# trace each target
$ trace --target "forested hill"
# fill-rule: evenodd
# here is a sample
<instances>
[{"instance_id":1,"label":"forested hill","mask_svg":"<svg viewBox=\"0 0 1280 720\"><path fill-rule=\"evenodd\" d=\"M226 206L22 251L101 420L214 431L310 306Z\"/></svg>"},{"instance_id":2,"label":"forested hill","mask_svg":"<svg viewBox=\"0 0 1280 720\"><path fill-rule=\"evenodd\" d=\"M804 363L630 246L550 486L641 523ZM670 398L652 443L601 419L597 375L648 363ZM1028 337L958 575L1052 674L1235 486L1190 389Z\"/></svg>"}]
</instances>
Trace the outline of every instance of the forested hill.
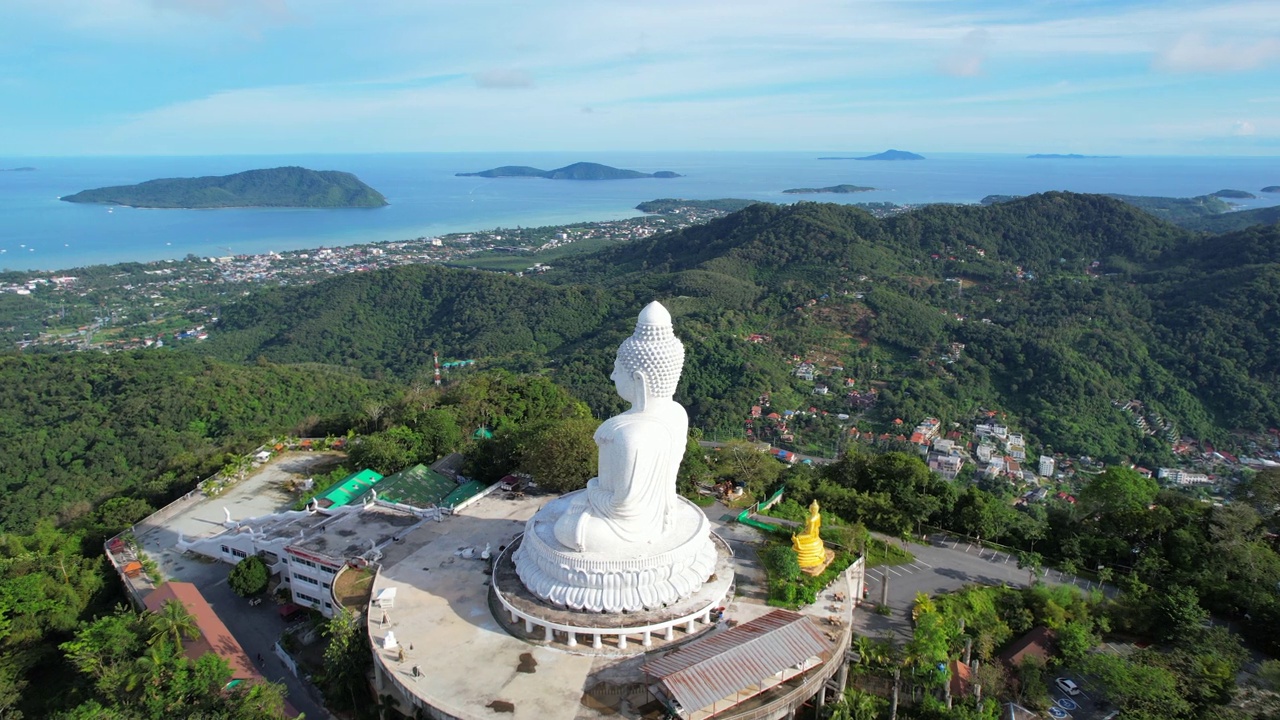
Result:
<instances>
[{"instance_id":1,"label":"forested hill","mask_svg":"<svg viewBox=\"0 0 1280 720\"><path fill-rule=\"evenodd\" d=\"M230 360L321 361L406 378L425 371L431 350L522 370L545 367L602 415L618 407L606 380L612 352L644 302L659 297L676 313L690 355L680 395L701 427L734 429L757 396L769 391L780 408L823 402L840 412L840 395L821 402L789 374L792 356L842 365L850 378L879 387L879 402L863 422L872 429L897 417L967 421L981 408L1000 408L1037 439L1057 449L1109 458L1167 459L1168 443L1134 429L1133 418L1112 404L1137 399L1186 434L1220 439L1228 428L1280 426L1279 375L1271 358L1280 356L1272 309L1280 307L1272 230L1256 229L1210 239L1172 226L1119 201L1101 196L1048 193L988 207L936 205L882 221L848 206L808 203L791 206L755 205L719 220L584 256L536 279L419 266L344 277L313 286L270 291L226 309L207 350ZM770 335L769 345L745 342L752 332Z\"/></svg>"},{"instance_id":2,"label":"forested hill","mask_svg":"<svg viewBox=\"0 0 1280 720\"><path fill-rule=\"evenodd\" d=\"M1189 229L1217 233L1229 232L1243 229L1257 225L1274 225L1280 222L1280 205L1255 209L1236 211L1201 217L1185 221L1180 224Z\"/></svg>"},{"instance_id":3,"label":"forested hill","mask_svg":"<svg viewBox=\"0 0 1280 720\"><path fill-rule=\"evenodd\" d=\"M453 269L435 265L418 265L377 272L350 274L309 287L272 289L225 308L209 350L226 360L245 361L259 358L288 363L314 361L350 367L368 375L392 375L403 379L430 372L433 350L451 358L497 360L524 368L540 368L547 355L598 331L604 319L617 307L627 307L637 300L594 287L559 287L489 272Z\"/></svg>"},{"instance_id":4,"label":"forested hill","mask_svg":"<svg viewBox=\"0 0 1280 720\"><path fill-rule=\"evenodd\" d=\"M194 482L222 468L225 452L245 453L271 435L345 433L367 400L390 397L392 387L327 367L283 367L262 362L240 367L166 349L129 353L75 353L0 357L0 439L8 458L0 468L0 532L26 532L40 519L56 513L65 521L90 512L102 499L124 494L147 499L157 508L191 487Z\"/></svg>"},{"instance_id":5,"label":"forested hill","mask_svg":"<svg viewBox=\"0 0 1280 720\"><path fill-rule=\"evenodd\" d=\"M834 271L897 272L937 254L953 255L972 246L986 255L966 255L967 272L1006 271L1000 263L1014 263L1035 271L1082 271L1091 261L1111 258L1119 264L1152 261L1166 251L1191 242L1194 236L1120 201L1103 196L1053 192L993 205L932 205L881 221L854 207L803 202L791 206L759 204L716 221L633 243L585 258L552 276L594 280L624 272L679 272L696 267L734 277L766 281L787 277L799 267L810 267L824 276Z\"/></svg>"},{"instance_id":6,"label":"forested hill","mask_svg":"<svg viewBox=\"0 0 1280 720\"><path fill-rule=\"evenodd\" d=\"M225 176L156 179L135 185L109 187L86 190L59 198L66 202L111 204L144 208L182 208L186 209L246 207L355 208L381 207L388 204L383 195L350 173L334 171L316 171L298 167L281 167L246 171Z\"/></svg>"}]
</instances>

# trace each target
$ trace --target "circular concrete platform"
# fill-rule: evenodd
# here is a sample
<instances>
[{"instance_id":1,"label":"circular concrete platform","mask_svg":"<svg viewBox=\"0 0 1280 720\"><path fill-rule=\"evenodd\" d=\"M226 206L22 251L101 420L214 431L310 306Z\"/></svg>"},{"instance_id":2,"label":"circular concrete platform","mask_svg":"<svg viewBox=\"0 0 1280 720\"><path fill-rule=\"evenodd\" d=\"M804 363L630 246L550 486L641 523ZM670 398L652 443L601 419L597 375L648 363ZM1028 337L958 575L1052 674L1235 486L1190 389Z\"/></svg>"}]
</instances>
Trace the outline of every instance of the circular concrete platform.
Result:
<instances>
[{"instance_id":1,"label":"circular concrete platform","mask_svg":"<svg viewBox=\"0 0 1280 720\"><path fill-rule=\"evenodd\" d=\"M500 625L515 637L552 648L581 654L618 656L645 653L655 645L687 639L713 626L721 608L730 601L733 585L733 554L727 543L712 532L717 554L716 570L700 588L688 597L657 609L619 613L604 613L580 611L554 606L540 599L527 589L519 578L513 557L524 535L505 548L494 563L490 589L490 607Z\"/></svg>"}]
</instances>

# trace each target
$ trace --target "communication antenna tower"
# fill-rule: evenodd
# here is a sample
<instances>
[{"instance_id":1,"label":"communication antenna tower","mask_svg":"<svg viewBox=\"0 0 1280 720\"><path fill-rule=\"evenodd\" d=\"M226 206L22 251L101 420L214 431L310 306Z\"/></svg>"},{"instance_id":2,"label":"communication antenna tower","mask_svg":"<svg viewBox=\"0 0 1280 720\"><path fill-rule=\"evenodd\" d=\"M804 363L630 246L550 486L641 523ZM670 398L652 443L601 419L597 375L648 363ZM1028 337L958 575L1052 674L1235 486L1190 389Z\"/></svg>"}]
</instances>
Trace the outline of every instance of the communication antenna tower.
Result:
<instances>
[{"instance_id":1,"label":"communication antenna tower","mask_svg":"<svg viewBox=\"0 0 1280 720\"><path fill-rule=\"evenodd\" d=\"M434 376L434 385L439 386L441 385L441 370L437 352L433 352Z\"/></svg>"}]
</instances>

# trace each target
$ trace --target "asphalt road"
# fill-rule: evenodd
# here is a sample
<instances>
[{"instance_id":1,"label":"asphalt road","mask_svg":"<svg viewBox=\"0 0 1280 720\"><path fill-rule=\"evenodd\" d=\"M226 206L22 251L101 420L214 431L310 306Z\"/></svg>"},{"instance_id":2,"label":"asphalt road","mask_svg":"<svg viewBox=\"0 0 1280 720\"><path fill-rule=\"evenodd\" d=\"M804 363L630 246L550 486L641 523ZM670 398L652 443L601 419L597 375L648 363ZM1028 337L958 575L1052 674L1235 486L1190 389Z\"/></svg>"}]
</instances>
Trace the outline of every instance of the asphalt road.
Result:
<instances>
[{"instance_id":1,"label":"asphalt road","mask_svg":"<svg viewBox=\"0 0 1280 720\"><path fill-rule=\"evenodd\" d=\"M888 580L888 606L893 610L890 616L880 615L867 609L855 614L855 631L862 635L900 640L910 639L911 634L910 611L917 593L922 592L931 596L955 590L969 584L1000 585L1027 587L1031 579L1028 570L1018 568L1016 557L941 535L929 535L928 544L908 543L906 549L916 557L913 563L872 568L867 574L870 603L879 603L882 597L884 581ZM1087 585L1077 578L1050 571L1036 579L1055 584L1074 584L1083 588ZM884 541L901 544L901 540L881 536Z\"/></svg>"}]
</instances>

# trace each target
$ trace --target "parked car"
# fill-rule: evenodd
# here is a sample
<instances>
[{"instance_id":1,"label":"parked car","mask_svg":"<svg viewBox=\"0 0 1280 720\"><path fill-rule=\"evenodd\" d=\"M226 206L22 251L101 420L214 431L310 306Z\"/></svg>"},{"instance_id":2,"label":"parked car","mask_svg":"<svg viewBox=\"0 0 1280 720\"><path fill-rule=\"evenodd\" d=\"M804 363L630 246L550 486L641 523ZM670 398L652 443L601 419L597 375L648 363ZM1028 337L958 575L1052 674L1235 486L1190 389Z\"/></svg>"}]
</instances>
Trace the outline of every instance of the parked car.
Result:
<instances>
[{"instance_id":1,"label":"parked car","mask_svg":"<svg viewBox=\"0 0 1280 720\"><path fill-rule=\"evenodd\" d=\"M1075 682L1068 678L1059 677L1055 681L1055 683L1060 690L1070 696L1075 696L1080 694L1080 689Z\"/></svg>"}]
</instances>

